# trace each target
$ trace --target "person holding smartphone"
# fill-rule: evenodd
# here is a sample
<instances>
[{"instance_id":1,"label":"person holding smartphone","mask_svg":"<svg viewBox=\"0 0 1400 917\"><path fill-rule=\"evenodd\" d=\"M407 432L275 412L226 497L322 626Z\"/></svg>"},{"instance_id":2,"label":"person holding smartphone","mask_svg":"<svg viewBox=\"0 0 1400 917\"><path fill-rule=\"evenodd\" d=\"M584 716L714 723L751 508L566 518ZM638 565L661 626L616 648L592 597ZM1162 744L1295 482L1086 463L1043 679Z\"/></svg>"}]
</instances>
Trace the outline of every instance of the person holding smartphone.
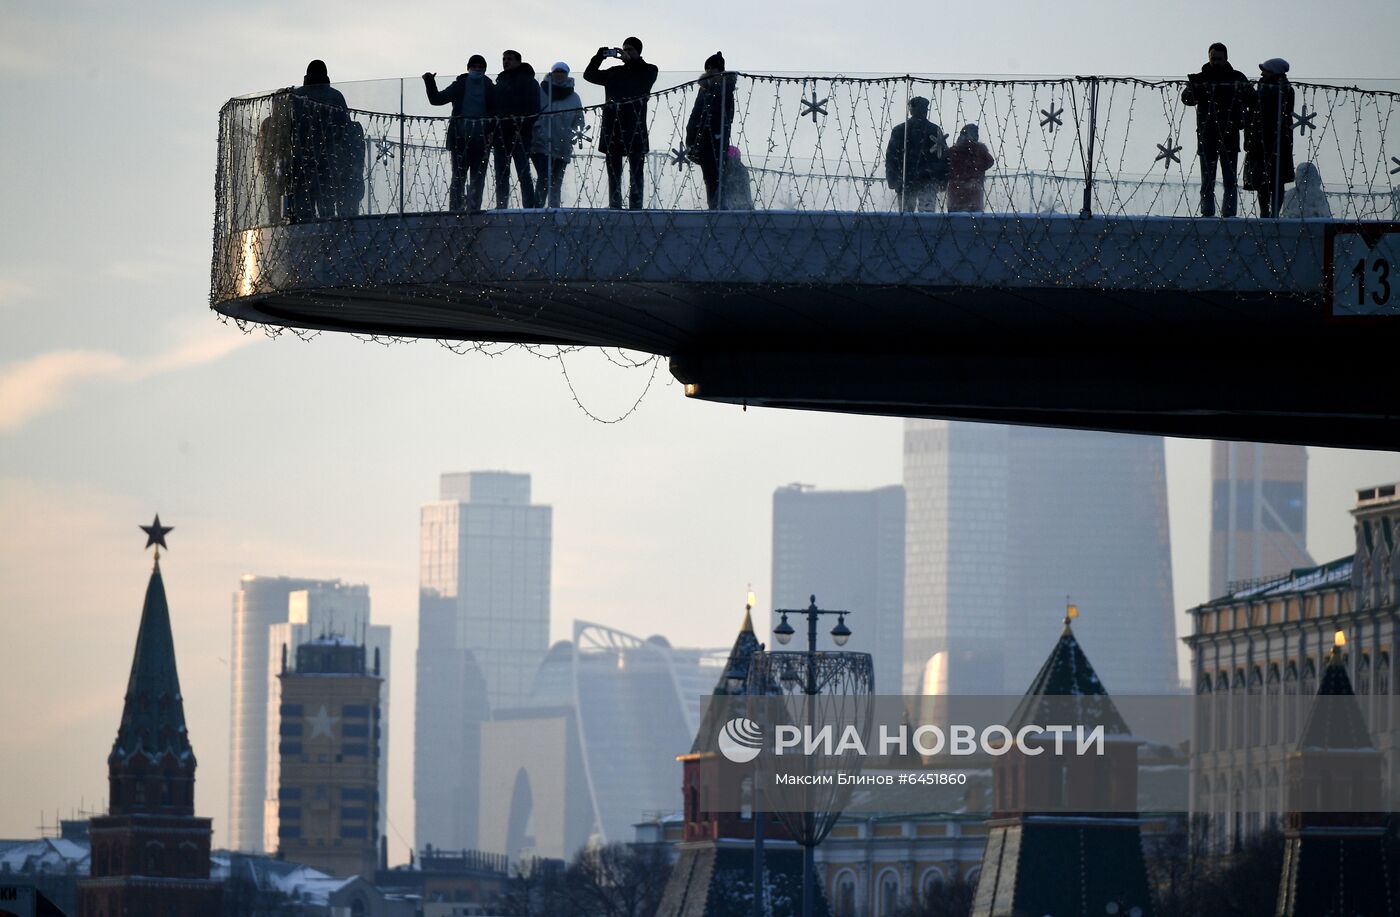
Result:
<instances>
[{"instance_id":1,"label":"person holding smartphone","mask_svg":"<svg viewBox=\"0 0 1400 917\"><path fill-rule=\"evenodd\" d=\"M623 159L627 161L629 172L629 208L635 210L643 207L645 157L650 148L647 115L648 96L658 76L658 68L642 59L642 40L631 36L617 49L600 47L590 61L584 73L584 80L605 87L605 101L598 144L604 150L609 189L609 207L621 210L621 182ZM621 59L621 65L603 70L601 65L609 56Z\"/></svg>"}]
</instances>

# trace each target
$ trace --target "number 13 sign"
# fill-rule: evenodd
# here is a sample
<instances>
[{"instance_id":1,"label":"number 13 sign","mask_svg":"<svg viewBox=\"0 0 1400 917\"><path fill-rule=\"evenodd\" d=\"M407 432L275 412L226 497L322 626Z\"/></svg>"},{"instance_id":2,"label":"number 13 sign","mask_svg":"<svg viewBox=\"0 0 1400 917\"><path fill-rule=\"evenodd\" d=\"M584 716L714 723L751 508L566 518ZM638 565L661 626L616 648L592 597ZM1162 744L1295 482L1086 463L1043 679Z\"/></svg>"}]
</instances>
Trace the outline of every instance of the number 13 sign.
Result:
<instances>
[{"instance_id":1,"label":"number 13 sign","mask_svg":"<svg viewBox=\"0 0 1400 917\"><path fill-rule=\"evenodd\" d=\"M1331 315L1335 317L1366 316L1385 316L1400 317L1400 223L1374 223L1370 224L1334 225L1328 227L1325 258Z\"/></svg>"}]
</instances>

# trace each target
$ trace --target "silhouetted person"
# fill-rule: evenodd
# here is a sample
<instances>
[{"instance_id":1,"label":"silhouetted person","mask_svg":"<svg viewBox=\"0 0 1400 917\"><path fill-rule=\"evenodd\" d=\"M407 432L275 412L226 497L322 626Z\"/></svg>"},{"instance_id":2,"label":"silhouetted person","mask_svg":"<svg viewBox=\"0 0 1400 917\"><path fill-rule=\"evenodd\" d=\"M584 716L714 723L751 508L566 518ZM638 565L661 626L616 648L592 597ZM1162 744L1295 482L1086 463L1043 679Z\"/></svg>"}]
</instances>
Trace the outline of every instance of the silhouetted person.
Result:
<instances>
[{"instance_id":1,"label":"silhouetted person","mask_svg":"<svg viewBox=\"0 0 1400 917\"><path fill-rule=\"evenodd\" d=\"M915 96L908 101L909 116L905 122L894 127L891 131L886 150L886 172L888 184L900 197L900 209L908 212L937 210L937 195L946 188L948 173L946 135L939 126L928 119L929 99Z\"/></svg>"},{"instance_id":2,"label":"silhouetted person","mask_svg":"<svg viewBox=\"0 0 1400 917\"><path fill-rule=\"evenodd\" d=\"M440 92L437 88L435 73L423 73L428 101L434 105L451 104L452 108L447 134L447 142L451 164L449 206L452 211L477 211L481 209L492 131L491 117L495 111L494 85L486 73L486 60L477 53L469 58L467 72L460 74L450 86ZM463 192L469 178L469 188Z\"/></svg>"},{"instance_id":3,"label":"silhouetted person","mask_svg":"<svg viewBox=\"0 0 1400 917\"><path fill-rule=\"evenodd\" d=\"M949 212L979 212L985 209L985 174L995 162L987 146L979 141L979 126L971 122L961 130L957 142L947 150L947 191Z\"/></svg>"},{"instance_id":4,"label":"silhouetted person","mask_svg":"<svg viewBox=\"0 0 1400 917\"><path fill-rule=\"evenodd\" d=\"M1284 185L1294 180L1292 141L1292 122L1294 103L1294 91L1286 76L1290 66L1286 60L1274 58L1259 64L1261 72L1246 139L1247 160L1250 165L1249 185L1258 193L1260 217L1276 216L1282 200Z\"/></svg>"},{"instance_id":5,"label":"silhouetted person","mask_svg":"<svg viewBox=\"0 0 1400 917\"><path fill-rule=\"evenodd\" d=\"M531 135L540 106L540 95L532 66L522 61L520 52L506 49L502 56L502 70L497 76L495 86L497 124L494 136L494 167L497 208L506 208L509 202L510 168L512 161L521 187L522 204L526 209L536 206L530 166Z\"/></svg>"},{"instance_id":6,"label":"silhouetted person","mask_svg":"<svg viewBox=\"0 0 1400 917\"><path fill-rule=\"evenodd\" d=\"M574 146L585 124L581 100L575 89L575 83L567 63L561 61L554 64L548 77L539 84L541 99L541 113L534 127L531 155L536 171L535 205L560 208L563 177L572 158Z\"/></svg>"},{"instance_id":7,"label":"silhouetted person","mask_svg":"<svg viewBox=\"0 0 1400 917\"><path fill-rule=\"evenodd\" d=\"M1333 215L1326 195L1322 177L1316 165L1308 160L1296 165L1296 186L1286 192L1278 216L1285 218L1310 218L1331 219Z\"/></svg>"},{"instance_id":8,"label":"silhouetted person","mask_svg":"<svg viewBox=\"0 0 1400 917\"><path fill-rule=\"evenodd\" d=\"M341 190L337 185L337 144L343 141L342 130L349 122L348 107L343 95L330 84L326 64L318 59L308 63L302 86L291 91L291 173L288 220L293 222L336 217Z\"/></svg>"},{"instance_id":9,"label":"silhouetted person","mask_svg":"<svg viewBox=\"0 0 1400 917\"><path fill-rule=\"evenodd\" d=\"M260 124L256 142L255 156L264 194L265 218L246 221L244 225L252 225L282 222L285 208L290 212L288 197L291 185L292 107L290 88L276 91L267 101L268 114Z\"/></svg>"},{"instance_id":10,"label":"silhouetted person","mask_svg":"<svg viewBox=\"0 0 1400 917\"><path fill-rule=\"evenodd\" d=\"M721 186L721 163L727 155L735 107L735 74L725 73L725 63L722 52L717 52L705 60L704 70L686 130L685 143L688 157L700 167L706 191L708 209L723 209L727 206Z\"/></svg>"},{"instance_id":11,"label":"silhouetted person","mask_svg":"<svg viewBox=\"0 0 1400 917\"><path fill-rule=\"evenodd\" d=\"M627 160L629 171L629 207L641 210L644 200L645 160L649 147L647 116L648 97L658 75L658 68L642 59L642 41L630 36L619 49L599 48L585 69L584 80L605 87L605 103L598 145L604 150L609 189L609 207L621 209L621 181L623 158ZM619 57L622 65L603 70L600 65L607 57Z\"/></svg>"},{"instance_id":12,"label":"silhouetted person","mask_svg":"<svg viewBox=\"0 0 1400 917\"><path fill-rule=\"evenodd\" d=\"M1254 94L1247 76L1230 65L1226 45L1216 42L1208 48L1208 59L1199 72L1188 75L1188 84L1180 96L1185 104L1196 108L1197 148L1201 172L1200 214L1209 218L1216 215L1215 178L1218 166L1223 188L1221 216L1236 217L1238 198L1237 181L1241 131L1247 123Z\"/></svg>"}]
</instances>

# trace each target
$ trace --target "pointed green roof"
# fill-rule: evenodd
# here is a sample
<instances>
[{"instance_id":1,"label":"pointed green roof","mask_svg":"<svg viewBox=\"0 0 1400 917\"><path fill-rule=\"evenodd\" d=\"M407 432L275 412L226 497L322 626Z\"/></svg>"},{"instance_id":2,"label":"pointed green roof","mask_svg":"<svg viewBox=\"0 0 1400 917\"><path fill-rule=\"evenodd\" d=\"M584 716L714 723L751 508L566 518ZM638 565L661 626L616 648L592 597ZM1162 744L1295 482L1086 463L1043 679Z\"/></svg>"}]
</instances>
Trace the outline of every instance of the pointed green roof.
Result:
<instances>
[{"instance_id":1,"label":"pointed green roof","mask_svg":"<svg viewBox=\"0 0 1400 917\"><path fill-rule=\"evenodd\" d=\"M1028 724L1051 725L1064 724L1067 712L1075 714L1073 722L1089 726L1104 725L1106 734L1129 735L1130 731L1074 635L1069 617L1065 617L1062 634L1023 697L1011 719L1015 729Z\"/></svg>"},{"instance_id":2,"label":"pointed green roof","mask_svg":"<svg viewBox=\"0 0 1400 917\"><path fill-rule=\"evenodd\" d=\"M193 759L193 752L188 738L177 669L167 600L157 557L146 592L125 699L121 723L109 760L114 762L128 759L139 753L155 761L167 752L181 759Z\"/></svg>"},{"instance_id":3,"label":"pointed green roof","mask_svg":"<svg viewBox=\"0 0 1400 917\"><path fill-rule=\"evenodd\" d=\"M1305 749L1340 750L1374 749L1375 745L1353 691L1339 647L1334 646L1328 658L1316 697L1350 698L1351 699L1313 704L1298 747Z\"/></svg>"},{"instance_id":4,"label":"pointed green roof","mask_svg":"<svg viewBox=\"0 0 1400 917\"><path fill-rule=\"evenodd\" d=\"M712 693L715 698L748 694L747 685L753 654L761 649L752 625L751 609L746 607L745 617L727 660L723 671ZM715 751L719 728L723 725L717 721L723 701L712 701L706 708L704 717L691 748L690 754L700 754Z\"/></svg>"}]
</instances>

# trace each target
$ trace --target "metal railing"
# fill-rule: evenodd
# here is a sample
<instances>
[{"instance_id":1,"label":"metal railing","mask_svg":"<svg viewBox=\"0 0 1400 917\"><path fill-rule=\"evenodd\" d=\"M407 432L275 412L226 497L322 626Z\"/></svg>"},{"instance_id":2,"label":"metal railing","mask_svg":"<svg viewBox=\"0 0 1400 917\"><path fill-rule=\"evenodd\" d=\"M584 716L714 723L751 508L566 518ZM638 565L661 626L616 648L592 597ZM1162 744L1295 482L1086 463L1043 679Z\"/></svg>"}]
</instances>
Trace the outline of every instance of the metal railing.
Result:
<instances>
[{"instance_id":1,"label":"metal railing","mask_svg":"<svg viewBox=\"0 0 1400 917\"><path fill-rule=\"evenodd\" d=\"M717 150L719 204L726 209L862 213L947 209L959 192L972 191L976 209L1034 218L1054 214L1124 217L1184 217L1198 214L1202 200L1196 110L1181 99L1186 81L1127 77L991 78L902 76L772 75L736 73L732 99L711 83L663 73L648 99L643 205L652 210L704 210L711 199L700 164L707 143ZM290 89L233 99L221 111L216 234L295 221L449 211L453 158L449 118L433 114L417 79L342 85L349 109L320 105ZM1321 179L1290 188L1283 215L1361 220L1400 218L1400 141L1391 125L1400 108L1400 93L1388 83L1365 87L1293 82L1294 111L1279 113L1293 148L1287 162ZM607 155L597 144L606 110L599 87L578 80L579 123L546 117L531 121L530 153L546 148L566 129L568 158L545 157L530 166L531 184L561 168L560 205L569 208L603 208L610 203ZM524 204L520 176L510 168L498 199L495 165L478 157L471 165L486 169L480 206L518 208ZM966 124L976 124L992 165L964 177L952 151ZM730 128L722 137L693 129L695 112L716 103ZM939 129L902 128L914 99L927 99L928 119ZM1256 215L1256 195L1240 187L1239 216ZM487 137L503 122L485 118L471 125ZM1240 117L1245 147L1251 128L1248 113ZM1248 155L1240 152L1236 168L1244 174ZM916 139L890 143L896 132ZM627 199L626 175L619 191Z\"/></svg>"}]
</instances>

